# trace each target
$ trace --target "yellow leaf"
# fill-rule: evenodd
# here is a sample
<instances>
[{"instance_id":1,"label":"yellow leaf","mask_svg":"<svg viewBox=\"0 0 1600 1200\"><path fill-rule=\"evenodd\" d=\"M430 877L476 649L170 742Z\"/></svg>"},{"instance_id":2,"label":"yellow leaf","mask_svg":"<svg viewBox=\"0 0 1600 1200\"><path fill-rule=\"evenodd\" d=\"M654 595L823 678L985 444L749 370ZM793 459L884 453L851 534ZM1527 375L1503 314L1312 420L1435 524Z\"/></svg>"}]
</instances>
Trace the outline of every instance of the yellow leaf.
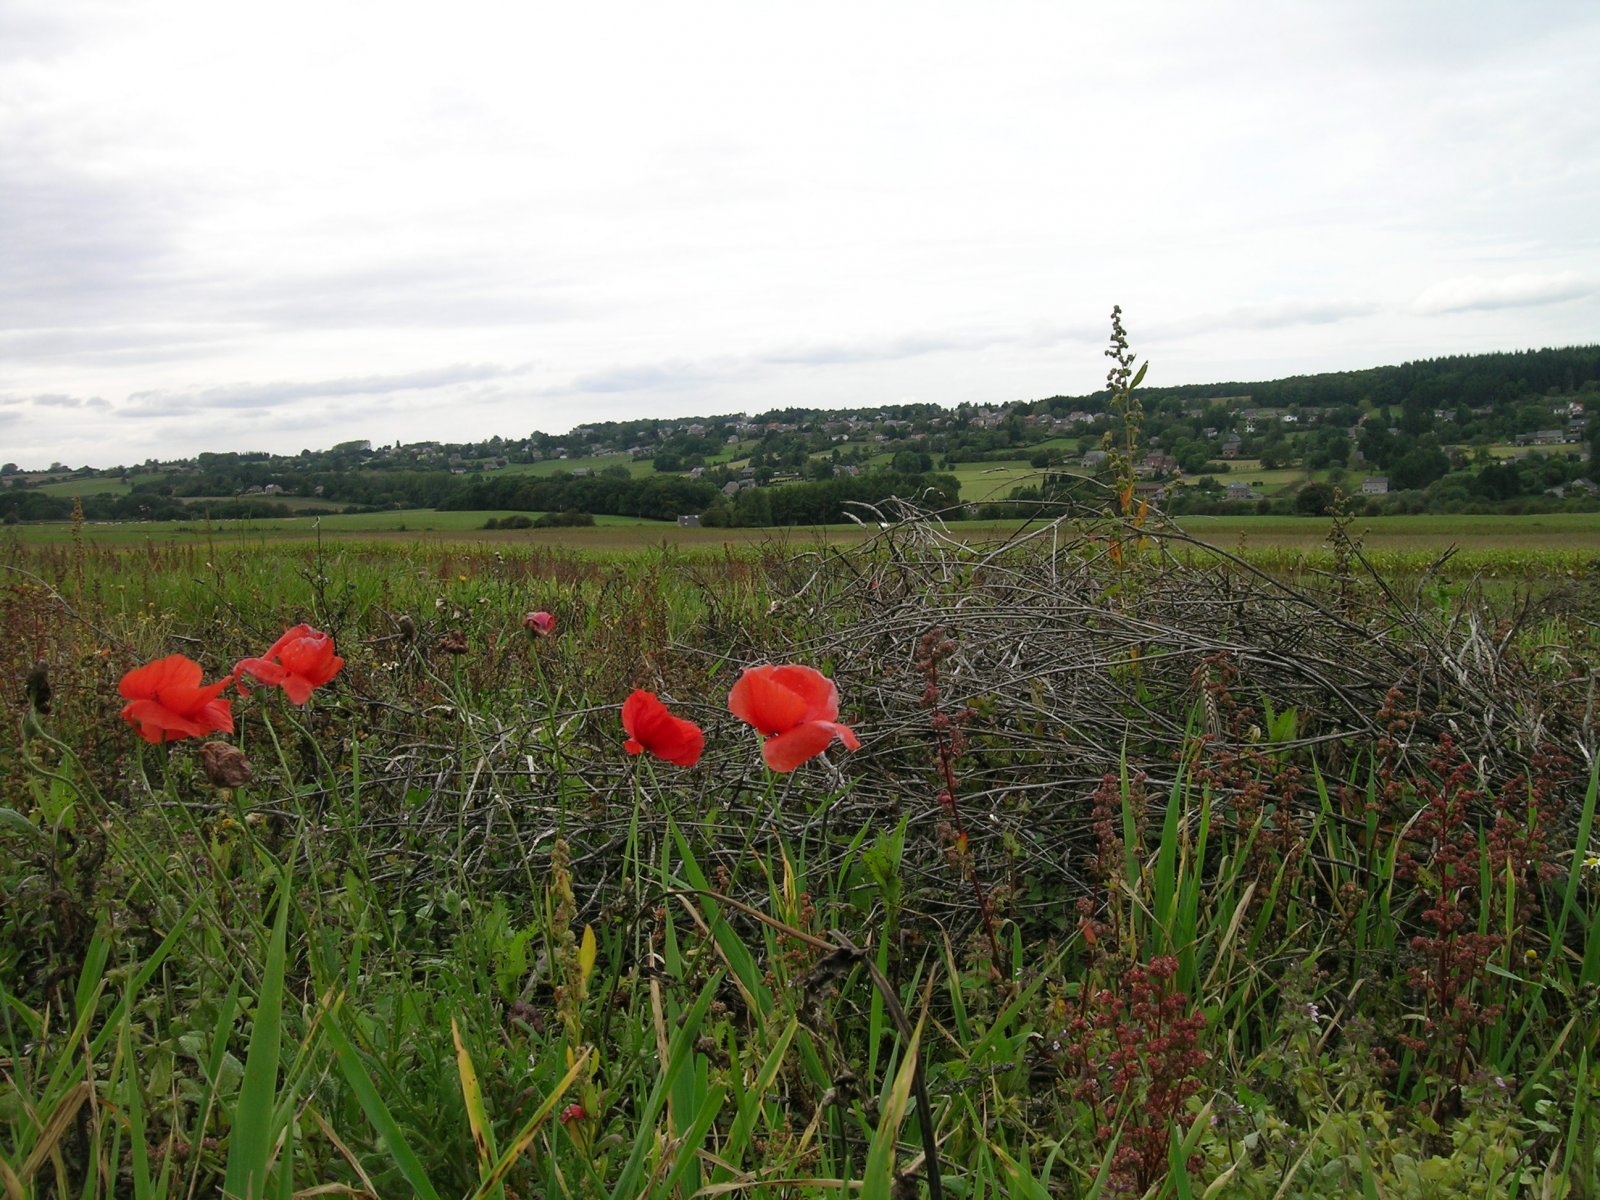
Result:
<instances>
[{"instance_id":1,"label":"yellow leaf","mask_svg":"<svg viewBox=\"0 0 1600 1200\"><path fill-rule=\"evenodd\" d=\"M579 949L579 969L581 982L586 985L594 969L597 957L597 945L592 926L586 925L582 937Z\"/></svg>"},{"instance_id":2,"label":"yellow leaf","mask_svg":"<svg viewBox=\"0 0 1600 1200\"><path fill-rule=\"evenodd\" d=\"M481 1086L469 1053L461 1036L456 1020L452 1016L451 1027L456 1053L458 1070L471 1133L480 1166L480 1174L487 1174L497 1157L492 1134L482 1096Z\"/></svg>"}]
</instances>

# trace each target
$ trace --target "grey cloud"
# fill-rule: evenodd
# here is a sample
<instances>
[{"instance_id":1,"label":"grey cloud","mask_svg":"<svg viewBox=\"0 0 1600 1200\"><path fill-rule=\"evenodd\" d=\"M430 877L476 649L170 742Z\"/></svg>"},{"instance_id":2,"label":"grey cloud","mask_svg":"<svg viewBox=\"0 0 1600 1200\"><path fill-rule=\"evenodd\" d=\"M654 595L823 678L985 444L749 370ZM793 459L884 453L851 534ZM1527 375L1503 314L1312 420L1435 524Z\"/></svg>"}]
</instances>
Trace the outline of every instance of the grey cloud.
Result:
<instances>
[{"instance_id":1,"label":"grey cloud","mask_svg":"<svg viewBox=\"0 0 1600 1200\"><path fill-rule=\"evenodd\" d=\"M1432 285L1414 300L1411 307L1418 314L1432 315L1544 305L1585 297L1596 292L1596 284L1570 271L1547 275L1521 274L1492 279L1474 276L1451 279Z\"/></svg>"},{"instance_id":2,"label":"grey cloud","mask_svg":"<svg viewBox=\"0 0 1600 1200\"><path fill-rule=\"evenodd\" d=\"M554 389L560 392L607 393L678 388L697 384L724 374L709 363L697 363L681 360L674 360L662 363L626 365L577 377L567 388Z\"/></svg>"},{"instance_id":3,"label":"grey cloud","mask_svg":"<svg viewBox=\"0 0 1600 1200\"><path fill-rule=\"evenodd\" d=\"M1152 331L1157 337L1182 338L1228 330L1272 330L1309 325L1326 325L1371 315L1379 311L1379 305L1373 302L1341 299L1322 300L1285 300L1256 305L1238 307L1224 312L1167 322Z\"/></svg>"},{"instance_id":4,"label":"grey cloud","mask_svg":"<svg viewBox=\"0 0 1600 1200\"><path fill-rule=\"evenodd\" d=\"M499 378L518 373L525 368L486 364L455 364L450 366L386 375L373 375L309 381L278 381L262 383L242 383L192 390L149 390L130 395L126 404L118 408L119 415L131 417L169 416L216 410L257 410L308 400L371 396L418 390L429 390Z\"/></svg>"},{"instance_id":5,"label":"grey cloud","mask_svg":"<svg viewBox=\"0 0 1600 1200\"><path fill-rule=\"evenodd\" d=\"M11 0L0 8L0 62L47 61L70 49L74 43L72 24L64 16L60 5L44 0Z\"/></svg>"},{"instance_id":6,"label":"grey cloud","mask_svg":"<svg viewBox=\"0 0 1600 1200\"><path fill-rule=\"evenodd\" d=\"M151 183L121 185L94 178L60 162L55 148L8 130L7 143L0 150L0 263L0 330L31 330L99 323L136 310L137 301L155 286L166 286L182 277L178 266L176 234L188 204Z\"/></svg>"},{"instance_id":7,"label":"grey cloud","mask_svg":"<svg viewBox=\"0 0 1600 1200\"><path fill-rule=\"evenodd\" d=\"M780 350L761 356L761 362L773 365L825 365L891 361L953 351L981 349L1001 339L982 335L948 335L911 334L882 340L842 343L821 343Z\"/></svg>"},{"instance_id":8,"label":"grey cloud","mask_svg":"<svg viewBox=\"0 0 1600 1200\"><path fill-rule=\"evenodd\" d=\"M1370 315L1377 311L1378 306L1372 302L1343 300L1320 301L1287 301L1237 308L1229 311L1224 318L1229 325L1249 328L1274 329L1294 326L1331 324L1350 319Z\"/></svg>"},{"instance_id":9,"label":"grey cloud","mask_svg":"<svg viewBox=\"0 0 1600 1200\"><path fill-rule=\"evenodd\" d=\"M102 409L110 407L109 402L99 396L86 398L56 393L46 393L31 396L27 398L31 404L42 407L79 409L84 408Z\"/></svg>"},{"instance_id":10,"label":"grey cloud","mask_svg":"<svg viewBox=\"0 0 1600 1200\"><path fill-rule=\"evenodd\" d=\"M13 363L40 361L53 364L65 360L81 363L93 362L126 366L179 361L190 362L219 355L238 342L240 331L230 328L213 328L205 325L183 326L150 326L93 323L69 327L0 330L0 358Z\"/></svg>"},{"instance_id":11,"label":"grey cloud","mask_svg":"<svg viewBox=\"0 0 1600 1200\"><path fill-rule=\"evenodd\" d=\"M974 352L992 348L1019 347L1034 349L1068 343L1092 343L1105 340L1104 330L1077 329L1037 330L1021 335L986 333L915 333L854 341L793 344L746 356L701 360L678 359L620 365L578 377L567 386L547 389L546 394L578 393L601 394L677 389L748 376L769 368L848 366L902 361L946 353Z\"/></svg>"},{"instance_id":12,"label":"grey cloud","mask_svg":"<svg viewBox=\"0 0 1600 1200\"><path fill-rule=\"evenodd\" d=\"M456 258L444 263L421 259L335 272L289 275L262 280L245 290L233 291L228 283L215 284L216 299L230 318L275 328L310 329L467 327L479 329L549 323L579 316L585 309L564 294L565 282L552 279L533 284L509 275L503 263Z\"/></svg>"}]
</instances>

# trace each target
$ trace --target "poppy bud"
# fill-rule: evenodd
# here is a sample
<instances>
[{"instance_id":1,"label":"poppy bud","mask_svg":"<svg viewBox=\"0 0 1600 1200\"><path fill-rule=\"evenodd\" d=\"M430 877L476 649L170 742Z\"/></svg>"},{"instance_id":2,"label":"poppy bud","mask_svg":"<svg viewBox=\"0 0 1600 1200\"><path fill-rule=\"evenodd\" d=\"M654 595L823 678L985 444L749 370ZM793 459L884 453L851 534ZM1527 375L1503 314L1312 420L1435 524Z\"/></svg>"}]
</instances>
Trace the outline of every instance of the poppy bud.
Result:
<instances>
[{"instance_id":1,"label":"poppy bud","mask_svg":"<svg viewBox=\"0 0 1600 1200\"><path fill-rule=\"evenodd\" d=\"M210 783L217 788L235 788L249 782L252 776L251 767L244 753L236 747L224 742L214 740L204 743L201 748L201 765Z\"/></svg>"},{"instance_id":2,"label":"poppy bud","mask_svg":"<svg viewBox=\"0 0 1600 1200\"><path fill-rule=\"evenodd\" d=\"M409 643L416 641L418 634L418 628L413 618L408 614L401 614L396 622L400 637L404 642Z\"/></svg>"},{"instance_id":3,"label":"poppy bud","mask_svg":"<svg viewBox=\"0 0 1600 1200\"><path fill-rule=\"evenodd\" d=\"M549 636L553 632L555 625L555 617L549 612L541 610L526 612L522 619L522 627L533 635L541 637Z\"/></svg>"},{"instance_id":4,"label":"poppy bud","mask_svg":"<svg viewBox=\"0 0 1600 1200\"><path fill-rule=\"evenodd\" d=\"M49 715L52 690L49 682L47 664L41 660L34 664L26 678L25 689L32 711L38 714Z\"/></svg>"}]
</instances>

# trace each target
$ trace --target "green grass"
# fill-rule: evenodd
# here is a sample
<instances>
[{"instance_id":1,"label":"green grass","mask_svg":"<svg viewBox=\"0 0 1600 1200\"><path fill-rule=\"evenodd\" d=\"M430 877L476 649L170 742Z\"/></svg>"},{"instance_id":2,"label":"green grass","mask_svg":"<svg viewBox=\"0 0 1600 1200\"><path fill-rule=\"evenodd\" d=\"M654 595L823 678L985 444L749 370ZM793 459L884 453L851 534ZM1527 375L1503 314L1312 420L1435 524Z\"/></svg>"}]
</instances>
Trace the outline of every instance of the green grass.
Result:
<instances>
[{"instance_id":1,"label":"green grass","mask_svg":"<svg viewBox=\"0 0 1600 1200\"><path fill-rule=\"evenodd\" d=\"M925 1164L937 1161L945 1195L1313 1200L1326 1195L1594 1197L1600 1128L1591 1072L1600 1034L1600 873L1586 863L1600 801L1587 768L1532 765L1516 743L1517 705L1538 696L1550 730L1571 719L1558 686L1594 649L1584 614L1553 607L1497 651L1496 756L1467 761L1478 806L1448 814L1431 756L1454 757L1423 718L1401 718L1404 746L1368 734L1384 689L1287 704L1233 580L1225 614L1204 608L1203 581L1150 553L1106 554L1106 529L1054 559L1050 542L971 551L926 540L843 553L683 539L597 554L585 538L645 536L638 526L552 531L548 542L459 528L431 541L325 519L323 542L256 536L118 545L0 543L0 677L20 681L41 661L53 687L50 709L0 727L0 1194L150 1198L230 1193L581 1197L930 1194ZM119 717L126 669L180 651L216 678L300 620L332 632L345 666L301 708L270 686L232 694L230 742L252 761L252 780L213 785L194 739L149 746ZM724 701L743 665L784 660L828 669L863 748L776 776ZM616 709L640 685L706 728L706 758L689 770L626 753ZM1379 588L1340 597L1352 655L1455 638L1454 614L1394 616ZM1450 905L1486 942L1459 1007L1410 968ZM1469 734L1484 709L1482 690L1440 696L1441 710ZM1175 589L1194 624L1182 641L1154 619ZM535 607L557 614L554 637L529 637L519 615ZM1464 1039L1404 1040L1427 1020L1455 1021ZM1203 654L1222 619L1240 654ZM1572 539L1585 519L1536 518Z\"/></svg>"}]
</instances>

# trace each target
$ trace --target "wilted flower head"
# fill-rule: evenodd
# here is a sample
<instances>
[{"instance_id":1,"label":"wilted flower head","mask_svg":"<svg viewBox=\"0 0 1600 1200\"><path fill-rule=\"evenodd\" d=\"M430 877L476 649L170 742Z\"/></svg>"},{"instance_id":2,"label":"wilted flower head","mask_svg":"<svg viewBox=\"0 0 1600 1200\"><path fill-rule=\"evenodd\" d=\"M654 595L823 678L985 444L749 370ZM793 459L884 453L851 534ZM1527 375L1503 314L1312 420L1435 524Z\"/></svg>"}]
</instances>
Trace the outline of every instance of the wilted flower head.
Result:
<instances>
[{"instance_id":1,"label":"wilted flower head","mask_svg":"<svg viewBox=\"0 0 1600 1200\"><path fill-rule=\"evenodd\" d=\"M436 644L439 650L448 654L461 655L468 653L468 644L464 633L458 629L453 629Z\"/></svg>"},{"instance_id":2,"label":"wilted flower head","mask_svg":"<svg viewBox=\"0 0 1600 1200\"><path fill-rule=\"evenodd\" d=\"M119 692L128 702L121 711L122 717L137 728L141 737L153 744L216 732L232 732L234 728L229 701L217 698L232 679L231 675L209 685L201 685L203 673L199 664L181 654L174 654L130 671L120 681Z\"/></svg>"},{"instance_id":3,"label":"wilted flower head","mask_svg":"<svg viewBox=\"0 0 1600 1200\"><path fill-rule=\"evenodd\" d=\"M834 683L813 668L797 665L767 665L746 669L729 694L729 711L767 737L761 750L768 767L780 773L789 772L824 751L836 737L852 750L859 749L860 741L852 730L837 721L840 700Z\"/></svg>"}]
</instances>

